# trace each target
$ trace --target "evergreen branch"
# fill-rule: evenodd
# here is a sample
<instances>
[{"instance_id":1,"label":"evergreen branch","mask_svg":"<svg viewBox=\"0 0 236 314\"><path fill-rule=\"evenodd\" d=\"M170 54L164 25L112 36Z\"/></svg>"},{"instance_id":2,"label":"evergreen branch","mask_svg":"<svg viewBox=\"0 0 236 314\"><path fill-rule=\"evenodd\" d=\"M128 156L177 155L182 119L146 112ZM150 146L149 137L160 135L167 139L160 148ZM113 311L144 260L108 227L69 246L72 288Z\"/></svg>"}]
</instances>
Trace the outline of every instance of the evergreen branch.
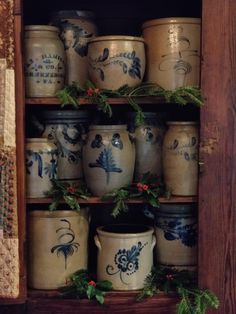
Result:
<instances>
[{"instance_id":1,"label":"evergreen branch","mask_svg":"<svg viewBox=\"0 0 236 314\"><path fill-rule=\"evenodd\" d=\"M199 88L192 86L179 87L174 90L165 90L155 83L142 83L137 87L132 88L127 85L121 86L118 90L98 89L91 81L87 81L83 89L79 84L75 82L71 85L69 85L57 92L56 96L60 99L62 106L70 104L77 108L79 105L79 97L84 97L88 99L93 103L97 105L98 110L102 111L110 117L112 116L112 109L107 98L127 97L129 103L136 113L135 122L136 126L144 125L144 115L141 108L138 104L136 98L141 97L159 97L164 98L167 103L176 103L184 106L188 104L193 104L199 107L203 105L204 100L202 96Z\"/></svg>"},{"instance_id":2,"label":"evergreen branch","mask_svg":"<svg viewBox=\"0 0 236 314\"><path fill-rule=\"evenodd\" d=\"M111 282L106 280L102 281L98 281L96 282L92 276L85 270L79 270L71 275L69 279L69 284L66 286L59 288L59 290L62 294L63 296L67 296L76 297L80 299L88 298L89 299L95 299L98 303L103 304L105 300L104 297L106 292L112 290L112 284Z\"/></svg>"},{"instance_id":3,"label":"evergreen branch","mask_svg":"<svg viewBox=\"0 0 236 314\"><path fill-rule=\"evenodd\" d=\"M165 191L164 186L158 182L156 177L147 172L143 176L140 181L141 182L131 184L126 186L119 189L115 189L108 193L102 196L102 200L112 199L115 204L114 208L112 209L111 216L116 217L123 212L127 212L128 208L126 201L132 199L139 199L143 198L153 207L159 207L159 197L164 195Z\"/></svg>"},{"instance_id":4,"label":"evergreen branch","mask_svg":"<svg viewBox=\"0 0 236 314\"><path fill-rule=\"evenodd\" d=\"M52 202L49 206L49 210L53 211L57 209L59 205L60 201L64 200L67 205L73 210L75 210L79 211L80 209L79 200L77 199L81 198L86 199L91 195L88 191L87 187L82 184L81 185L75 184L70 184L66 182L63 182L59 180L51 179L52 184L52 188L44 194L47 196L52 198Z\"/></svg>"},{"instance_id":5,"label":"evergreen branch","mask_svg":"<svg viewBox=\"0 0 236 314\"><path fill-rule=\"evenodd\" d=\"M177 294L180 299L179 303L176 306L176 314L204 314L209 306L215 309L219 308L219 301L214 293L206 289L200 289L197 285L197 276L195 272L185 270L179 271L173 268L159 266L157 269L153 268L150 274L146 278L143 289L137 297L137 301L141 301L146 298L152 296L160 291L164 291L166 293L173 292L177 293Z\"/></svg>"}]
</instances>

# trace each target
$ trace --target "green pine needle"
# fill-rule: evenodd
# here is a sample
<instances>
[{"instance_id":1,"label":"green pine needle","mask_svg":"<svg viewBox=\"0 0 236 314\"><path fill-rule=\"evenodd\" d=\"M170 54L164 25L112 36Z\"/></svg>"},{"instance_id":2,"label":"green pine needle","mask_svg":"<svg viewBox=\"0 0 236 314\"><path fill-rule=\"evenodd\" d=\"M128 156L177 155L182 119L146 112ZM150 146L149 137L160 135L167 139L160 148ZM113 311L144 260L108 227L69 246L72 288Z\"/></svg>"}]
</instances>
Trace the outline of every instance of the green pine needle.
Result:
<instances>
[{"instance_id":1,"label":"green pine needle","mask_svg":"<svg viewBox=\"0 0 236 314\"><path fill-rule=\"evenodd\" d=\"M127 85L122 86L116 90L98 89L91 81L87 81L84 88L80 86L77 82L67 86L61 90L57 92L56 96L60 99L62 106L68 105L72 105L77 108L80 104L79 101L79 97L84 97L88 99L93 103L97 105L97 109L102 111L110 117L112 116L112 109L107 98L113 98L126 97L130 105L134 110L136 114L135 121L135 125L139 126L144 124L144 114L137 102L137 97L157 97L164 98L167 103L176 103L183 106L189 104L193 104L199 107L203 105L204 100L202 96L199 88L192 86L179 87L174 90L165 90L155 83L141 83L139 86L132 88Z\"/></svg>"},{"instance_id":2,"label":"green pine needle","mask_svg":"<svg viewBox=\"0 0 236 314\"><path fill-rule=\"evenodd\" d=\"M151 273L147 276L145 281L143 290L138 294L137 300L141 301L144 299L152 296L160 291L167 293L172 292L176 292L180 300L176 307L176 314L205 314L208 307L212 307L210 308L218 309L219 305L219 301L216 295L212 292L206 289L200 289L197 285L197 277L195 272L185 270L179 271L176 269L168 267L160 266L152 269Z\"/></svg>"}]
</instances>

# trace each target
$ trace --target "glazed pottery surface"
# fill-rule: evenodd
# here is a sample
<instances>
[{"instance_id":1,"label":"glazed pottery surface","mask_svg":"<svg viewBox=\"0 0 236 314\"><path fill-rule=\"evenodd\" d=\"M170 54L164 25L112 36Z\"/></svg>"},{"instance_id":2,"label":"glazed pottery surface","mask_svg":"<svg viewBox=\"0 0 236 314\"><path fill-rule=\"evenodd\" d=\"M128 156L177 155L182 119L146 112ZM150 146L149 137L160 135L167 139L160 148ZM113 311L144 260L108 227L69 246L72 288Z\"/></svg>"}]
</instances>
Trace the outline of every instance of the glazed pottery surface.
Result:
<instances>
[{"instance_id":1,"label":"glazed pottery surface","mask_svg":"<svg viewBox=\"0 0 236 314\"><path fill-rule=\"evenodd\" d=\"M74 181L74 182L79 181L83 179L82 158L82 149L86 135L88 131L88 120L89 118L88 111L72 110L50 110L42 112L41 118L43 123L42 127L43 131L41 134L42 137L47 137L51 142L55 143L58 149L58 179Z\"/></svg>"},{"instance_id":2,"label":"glazed pottery surface","mask_svg":"<svg viewBox=\"0 0 236 314\"><path fill-rule=\"evenodd\" d=\"M161 264L175 267L179 269L187 269L192 270L196 268L197 262L197 217L196 206L192 204L161 204L160 208L155 210L155 230L157 243L156 247L157 261Z\"/></svg>"},{"instance_id":3,"label":"glazed pottery surface","mask_svg":"<svg viewBox=\"0 0 236 314\"><path fill-rule=\"evenodd\" d=\"M107 192L131 183L133 179L135 156L135 149L133 141L129 136L129 134L126 130L126 125L97 125L92 127L91 125L87 141L83 148L83 165L85 180L89 188L94 195L100 196Z\"/></svg>"},{"instance_id":4,"label":"glazed pottery surface","mask_svg":"<svg viewBox=\"0 0 236 314\"><path fill-rule=\"evenodd\" d=\"M133 290L142 289L144 285L144 280L151 270L153 263L153 251L156 241L153 228L148 226L138 225L111 225L109 226L101 227L97 228L97 234L95 237L95 242L98 248L97 267L97 274L98 280L108 280L112 282L113 288L115 290Z\"/></svg>"},{"instance_id":5,"label":"glazed pottery surface","mask_svg":"<svg viewBox=\"0 0 236 314\"><path fill-rule=\"evenodd\" d=\"M27 197L35 198L40 197L46 197L44 192L48 191L52 186L51 179L57 178L57 147L46 139L38 138L26 139L26 193Z\"/></svg>"},{"instance_id":6,"label":"glazed pottery surface","mask_svg":"<svg viewBox=\"0 0 236 314\"><path fill-rule=\"evenodd\" d=\"M174 195L185 196L193 196L197 194L198 174L198 127L196 122L187 121L183 122L176 121L174 122L167 122L168 129L164 137L163 146L163 169L164 181L168 190Z\"/></svg>"},{"instance_id":7,"label":"glazed pottery surface","mask_svg":"<svg viewBox=\"0 0 236 314\"><path fill-rule=\"evenodd\" d=\"M89 217L88 209L82 209L78 212L69 210L60 210L52 212L40 210L32 211L29 214L29 246L28 250L29 258L29 270L28 283L31 288L38 289L57 289L58 287L66 285L71 274L80 269L87 269L88 249Z\"/></svg>"},{"instance_id":8,"label":"glazed pottery surface","mask_svg":"<svg viewBox=\"0 0 236 314\"><path fill-rule=\"evenodd\" d=\"M25 74L26 96L29 97L55 97L56 92L64 87L65 71L65 54L63 44L59 38L59 29L53 26L41 25L29 25L25 27L25 55L24 62Z\"/></svg>"},{"instance_id":9,"label":"glazed pottery surface","mask_svg":"<svg viewBox=\"0 0 236 314\"><path fill-rule=\"evenodd\" d=\"M64 44L66 55L67 64L66 71L66 83L71 85L73 81L78 82L80 86L84 86L85 83L88 78L88 65L87 58L88 46L87 42L97 34L97 28L94 22L94 14L89 11L60 11L55 13L53 21L54 24L59 27L60 31L60 36Z\"/></svg>"},{"instance_id":10,"label":"glazed pottery surface","mask_svg":"<svg viewBox=\"0 0 236 314\"><path fill-rule=\"evenodd\" d=\"M145 124L141 126L137 127L133 127L134 136L135 140L135 149L136 153L135 162L135 173L134 177L135 181L139 181L145 173L149 172L152 175L156 177L160 181L162 174L162 146L165 129L163 124L160 120L157 114L153 112L144 112L145 118Z\"/></svg>"},{"instance_id":11,"label":"glazed pottery surface","mask_svg":"<svg viewBox=\"0 0 236 314\"><path fill-rule=\"evenodd\" d=\"M155 82L163 88L168 90L172 90L178 87L185 86L199 86L200 74L200 50L201 20L197 18L187 18L176 17L172 18L164 18L147 21L142 25L143 32L143 36L147 45L147 63L146 80L150 82Z\"/></svg>"},{"instance_id":12,"label":"glazed pottery surface","mask_svg":"<svg viewBox=\"0 0 236 314\"><path fill-rule=\"evenodd\" d=\"M145 52L144 41L142 37L122 36L100 36L102 37L97 37L89 41L88 48L89 76L91 80L98 88L115 90L126 84L131 87L139 85L142 81L145 69Z\"/></svg>"}]
</instances>

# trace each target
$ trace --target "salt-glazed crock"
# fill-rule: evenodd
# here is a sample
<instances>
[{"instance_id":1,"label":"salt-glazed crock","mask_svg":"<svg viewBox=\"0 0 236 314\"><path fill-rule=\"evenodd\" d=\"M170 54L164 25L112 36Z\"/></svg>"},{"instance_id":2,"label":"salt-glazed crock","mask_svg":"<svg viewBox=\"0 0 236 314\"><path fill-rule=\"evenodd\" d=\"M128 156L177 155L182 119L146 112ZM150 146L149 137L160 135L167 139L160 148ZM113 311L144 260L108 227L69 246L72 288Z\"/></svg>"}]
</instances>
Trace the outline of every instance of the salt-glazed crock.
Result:
<instances>
[{"instance_id":1,"label":"salt-glazed crock","mask_svg":"<svg viewBox=\"0 0 236 314\"><path fill-rule=\"evenodd\" d=\"M197 266L197 212L195 204L161 204L159 208L153 209L155 216L155 231L157 243L156 250L157 262L162 265L174 267L180 269L195 270Z\"/></svg>"},{"instance_id":2,"label":"salt-glazed crock","mask_svg":"<svg viewBox=\"0 0 236 314\"><path fill-rule=\"evenodd\" d=\"M63 44L59 37L59 30L57 27L45 25L29 25L25 27L25 40L24 42L25 46L24 67L26 91L26 97L55 97L57 91L64 87L65 75L65 54Z\"/></svg>"},{"instance_id":3,"label":"salt-glazed crock","mask_svg":"<svg viewBox=\"0 0 236 314\"><path fill-rule=\"evenodd\" d=\"M48 140L56 145L58 150L58 179L76 183L83 180L82 155L82 149L88 131L89 117L89 112L85 110L47 110L42 112L40 116L41 124L37 123L38 130L42 137L48 138Z\"/></svg>"},{"instance_id":4,"label":"salt-glazed crock","mask_svg":"<svg viewBox=\"0 0 236 314\"><path fill-rule=\"evenodd\" d=\"M83 147L83 167L85 180L89 188L94 195L100 196L116 188L119 188L125 185L130 184L133 180L135 157L135 148L133 138L129 136L126 125L91 125L86 143Z\"/></svg>"},{"instance_id":5,"label":"salt-glazed crock","mask_svg":"<svg viewBox=\"0 0 236 314\"><path fill-rule=\"evenodd\" d=\"M29 258L28 262L29 268L29 272L28 281L29 287L36 289L56 289L67 284L70 274L80 269L87 269L88 253L89 214L88 208L84 208L79 211L63 210L52 211L44 210L35 210L29 212L29 245L28 252Z\"/></svg>"},{"instance_id":6,"label":"salt-glazed crock","mask_svg":"<svg viewBox=\"0 0 236 314\"><path fill-rule=\"evenodd\" d=\"M135 87L141 83L143 78L146 64L145 55L144 39L140 37L124 36L119 36L101 36L90 40L88 44L88 48L89 76L91 80L98 88L115 90L126 84L131 87Z\"/></svg>"},{"instance_id":7,"label":"salt-glazed crock","mask_svg":"<svg viewBox=\"0 0 236 314\"><path fill-rule=\"evenodd\" d=\"M88 45L88 41L92 38L97 35L97 28L94 21L94 13L90 11L74 10L64 10L62 11L58 11L53 14L52 22L60 29L60 37L63 41L66 54L66 83L71 85L73 81L80 83L78 84L83 87L85 83L88 78L88 65L87 61Z\"/></svg>"},{"instance_id":8,"label":"salt-glazed crock","mask_svg":"<svg viewBox=\"0 0 236 314\"><path fill-rule=\"evenodd\" d=\"M144 285L144 280L151 270L153 263L153 251L156 241L153 228L145 225L124 225L110 225L97 228L97 235L95 235L95 243L98 248L97 267L97 274L98 280L107 280L111 281L114 289L117 290L133 290L142 289Z\"/></svg>"},{"instance_id":9,"label":"salt-glazed crock","mask_svg":"<svg viewBox=\"0 0 236 314\"><path fill-rule=\"evenodd\" d=\"M27 138L26 141L26 192L27 197L31 198L35 198L46 197L45 192L49 191L52 186L51 179L57 179L57 157L58 153L56 145L50 142L45 138Z\"/></svg>"},{"instance_id":10,"label":"salt-glazed crock","mask_svg":"<svg viewBox=\"0 0 236 314\"><path fill-rule=\"evenodd\" d=\"M136 153L135 162L134 181L140 181L143 175L148 172L152 175L156 177L159 182L162 178L162 145L165 131L165 127L161 116L155 112L144 112L145 121L143 125L135 127L134 118L135 114L131 113L128 114L129 122L129 130L134 138L135 142L135 151Z\"/></svg>"},{"instance_id":11,"label":"salt-glazed crock","mask_svg":"<svg viewBox=\"0 0 236 314\"><path fill-rule=\"evenodd\" d=\"M168 128L167 132L165 134L163 144L163 169L164 181L168 190L174 195L185 196L192 196L197 195L198 177L198 137L198 126L197 122L191 121L173 121L171 122L167 122Z\"/></svg>"},{"instance_id":12,"label":"salt-glazed crock","mask_svg":"<svg viewBox=\"0 0 236 314\"><path fill-rule=\"evenodd\" d=\"M146 21L142 26L143 34L147 47L147 63L146 80L150 82L155 82L163 88L168 90L172 90L178 87L185 86L199 86L200 74L200 55L201 21L199 18L179 17L174 17L172 18L163 18Z\"/></svg>"}]
</instances>

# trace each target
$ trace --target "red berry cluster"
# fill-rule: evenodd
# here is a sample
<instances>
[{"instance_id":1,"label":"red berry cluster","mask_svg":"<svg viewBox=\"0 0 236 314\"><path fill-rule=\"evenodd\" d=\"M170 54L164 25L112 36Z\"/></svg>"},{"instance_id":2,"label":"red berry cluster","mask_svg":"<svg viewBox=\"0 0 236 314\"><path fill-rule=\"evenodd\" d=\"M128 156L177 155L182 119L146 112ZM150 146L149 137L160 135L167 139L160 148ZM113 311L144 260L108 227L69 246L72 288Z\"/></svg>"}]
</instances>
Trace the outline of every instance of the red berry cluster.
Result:
<instances>
[{"instance_id":1,"label":"red berry cluster","mask_svg":"<svg viewBox=\"0 0 236 314\"><path fill-rule=\"evenodd\" d=\"M145 184L143 184L140 182L138 183L137 184L137 188L139 192L147 191L149 188L149 186Z\"/></svg>"},{"instance_id":2,"label":"red berry cluster","mask_svg":"<svg viewBox=\"0 0 236 314\"><path fill-rule=\"evenodd\" d=\"M91 88L88 88L86 92L87 96L91 97L95 94L99 94L100 92L101 91L97 88L94 88L94 89L90 87Z\"/></svg>"}]
</instances>

